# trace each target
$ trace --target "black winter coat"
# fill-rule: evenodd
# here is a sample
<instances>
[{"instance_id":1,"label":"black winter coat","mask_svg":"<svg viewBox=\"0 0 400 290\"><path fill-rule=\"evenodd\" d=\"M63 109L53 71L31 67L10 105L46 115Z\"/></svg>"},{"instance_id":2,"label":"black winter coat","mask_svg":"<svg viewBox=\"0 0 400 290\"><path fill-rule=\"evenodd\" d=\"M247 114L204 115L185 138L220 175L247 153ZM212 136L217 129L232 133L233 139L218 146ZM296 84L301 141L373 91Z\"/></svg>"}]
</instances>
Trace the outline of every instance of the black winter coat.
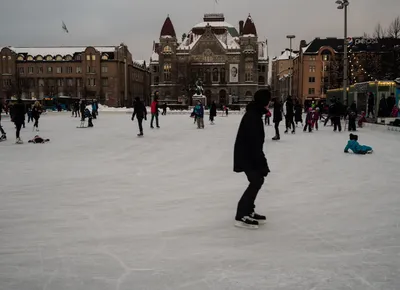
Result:
<instances>
[{"instance_id":1,"label":"black winter coat","mask_svg":"<svg viewBox=\"0 0 400 290\"><path fill-rule=\"evenodd\" d=\"M273 114L273 121L274 123L282 121L282 105L279 101L275 101L274 103Z\"/></svg>"},{"instance_id":2,"label":"black winter coat","mask_svg":"<svg viewBox=\"0 0 400 290\"><path fill-rule=\"evenodd\" d=\"M292 100L288 100L286 103L286 117L289 118L293 118L294 114L294 105Z\"/></svg>"},{"instance_id":3,"label":"black winter coat","mask_svg":"<svg viewBox=\"0 0 400 290\"><path fill-rule=\"evenodd\" d=\"M213 103L212 105L211 103L210 112L210 116L215 117L217 114L217 107L215 103Z\"/></svg>"},{"instance_id":4,"label":"black winter coat","mask_svg":"<svg viewBox=\"0 0 400 290\"><path fill-rule=\"evenodd\" d=\"M263 151L263 146L265 137L264 126L262 118L264 108L261 108L254 103L250 103L247 107L239 127L234 148L234 172L248 172L252 171L269 172L267 160Z\"/></svg>"},{"instance_id":5,"label":"black winter coat","mask_svg":"<svg viewBox=\"0 0 400 290\"><path fill-rule=\"evenodd\" d=\"M32 109L32 117L35 119L39 119L42 112L41 111L40 107L37 107L35 105Z\"/></svg>"},{"instance_id":6,"label":"black winter coat","mask_svg":"<svg viewBox=\"0 0 400 290\"><path fill-rule=\"evenodd\" d=\"M23 103L17 103L13 105L13 109L12 118L13 122L16 123L20 124L24 123L25 119L25 113L26 115L25 106Z\"/></svg>"},{"instance_id":7,"label":"black winter coat","mask_svg":"<svg viewBox=\"0 0 400 290\"><path fill-rule=\"evenodd\" d=\"M295 105L295 121L298 122L302 122L302 107L300 103L299 103Z\"/></svg>"},{"instance_id":8,"label":"black winter coat","mask_svg":"<svg viewBox=\"0 0 400 290\"><path fill-rule=\"evenodd\" d=\"M133 120L135 117L135 116L139 119L147 118L147 110L144 104L140 101L137 101L134 103L133 110L134 108L132 118Z\"/></svg>"}]
</instances>

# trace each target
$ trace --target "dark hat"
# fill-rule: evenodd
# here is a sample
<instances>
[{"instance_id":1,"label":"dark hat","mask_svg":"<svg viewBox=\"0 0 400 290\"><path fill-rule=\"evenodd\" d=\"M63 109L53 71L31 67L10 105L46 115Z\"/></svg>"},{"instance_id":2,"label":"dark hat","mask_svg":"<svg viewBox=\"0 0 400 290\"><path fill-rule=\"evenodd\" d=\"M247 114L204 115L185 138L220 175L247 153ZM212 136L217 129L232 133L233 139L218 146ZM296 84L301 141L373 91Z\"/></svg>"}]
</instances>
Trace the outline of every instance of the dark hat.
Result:
<instances>
[{"instance_id":1,"label":"dark hat","mask_svg":"<svg viewBox=\"0 0 400 290\"><path fill-rule=\"evenodd\" d=\"M269 90L265 89L260 89L255 93L254 98L255 103L260 105L263 107L267 106L269 103L271 99L271 94Z\"/></svg>"}]
</instances>

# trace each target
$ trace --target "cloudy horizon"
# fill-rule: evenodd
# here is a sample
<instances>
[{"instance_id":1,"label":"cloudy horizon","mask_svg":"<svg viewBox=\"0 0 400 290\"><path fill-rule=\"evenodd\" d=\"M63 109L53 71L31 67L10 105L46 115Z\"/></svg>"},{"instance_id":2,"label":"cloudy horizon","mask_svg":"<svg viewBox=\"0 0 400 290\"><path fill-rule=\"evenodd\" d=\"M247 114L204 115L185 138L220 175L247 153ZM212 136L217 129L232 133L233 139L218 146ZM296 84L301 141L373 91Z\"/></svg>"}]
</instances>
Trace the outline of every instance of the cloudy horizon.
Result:
<instances>
[{"instance_id":1,"label":"cloudy horizon","mask_svg":"<svg viewBox=\"0 0 400 290\"><path fill-rule=\"evenodd\" d=\"M201 1L197 0L185 1L181 0L159 1L151 1L139 0L135 1L119 0L112 2L104 0L67 1L53 0L37 0L30 2L26 0L1 0L0 19L0 46L79 46L118 45L122 42L127 44L134 58L148 61L151 54L153 41L158 41L161 28L169 13L179 40L182 34L187 32L197 23L202 22L204 13L224 13L227 22L237 27L239 20L245 20L250 12L255 23L260 41L268 38L270 58L277 56L290 45L285 35L295 34L296 38L292 45L294 49L298 48L300 40L310 41L315 37L343 37L343 12L338 10L334 0L284 0L273 2L262 0L220 0L218 5L214 4L214 0ZM400 0L350 0L348 36L361 36L365 33L372 34L377 23L386 28L400 13ZM62 32L62 20L66 23L69 33Z\"/></svg>"}]
</instances>

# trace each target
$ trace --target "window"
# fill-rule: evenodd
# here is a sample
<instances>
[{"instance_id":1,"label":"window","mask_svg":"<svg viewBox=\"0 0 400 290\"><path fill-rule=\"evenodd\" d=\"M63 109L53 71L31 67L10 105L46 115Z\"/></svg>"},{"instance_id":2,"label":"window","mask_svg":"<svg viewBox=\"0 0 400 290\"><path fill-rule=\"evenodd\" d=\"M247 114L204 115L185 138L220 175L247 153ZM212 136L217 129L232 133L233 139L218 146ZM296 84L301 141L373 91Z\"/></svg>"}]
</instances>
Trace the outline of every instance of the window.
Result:
<instances>
[{"instance_id":1,"label":"window","mask_svg":"<svg viewBox=\"0 0 400 290\"><path fill-rule=\"evenodd\" d=\"M70 74L72 73L72 67L67 67L67 73Z\"/></svg>"},{"instance_id":2,"label":"window","mask_svg":"<svg viewBox=\"0 0 400 290\"><path fill-rule=\"evenodd\" d=\"M154 85L158 85L159 83L159 78L160 77L156 76L154 78Z\"/></svg>"},{"instance_id":3,"label":"window","mask_svg":"<svg viewBox=\"0 0 400 290\"><path fill-rule=\"evenodd\" d=\"M64 86L64 80L62 79L57 79L57 85L60 87Z\"/></svg>"},{"instance_id":4,"label":"window","mask_svg":"<svg viewBox=\"0 0 400 290\"><path fill-rule=\"evenodd\" d=\"M24 69L25 68L21 67L19 69L19 74L24 74Z\"/></svg>"},{"instance_id":5,"label":"window","mask_svg":"<svg viewBox=\"0 0 400 290\"><path fill-rule=\"evenodd\" d=\"M88 78L87 81L87 85L90 86L96 86L96 80L91 78Z\"/></svg>"},{"instance_id":6,"label":"window","mask_svg":"<svg viewBox=\"0 0 400 290\"><path fill-rule=\"evenodd\" d=\"M315 77L309 77L309 83L315 83Z\"/></svg>"},{"instance_id":7,"label":"window","mask_svg":"<svg viewBox=\"0 0 400 290\"><path fill-rule=\"evenodd\" d=\"M165 63L164 66L164 81L171 81L171 64L169 63Z\"/></svg>"},{"instance_id":8,"label":"window","mask_svg":"<svg viewBox=\"0 0 400 290\"><path fill-rule=\"evenodd\" d=\"M102 57L101 56L102 60L108 60L109 56L106 54L105 53Z\"/></svg>"},{"instance_id":9,"label":"window","mask_svg":"<svg viewBox=\"0 0 400 290\"><path fill-rule=\"evenodd\" d=\"M220 71L220 83L226 83L226 73L224 68L223 67Z\"/></svg>"},{"instance_id":10,"label":"window","mask_svg":"<svg viewBox=\"0 0 400 290\"><path fill-rule=\"evenodd\" d=\"M323 55L323 61L329 61L330 58L329 55Z\"/></svg>"},{"instance_id":11,"label":"window","mask_svg":"<svg viewBox=\"0 0 400 290\"><path fill-rule=\"evenodd\" d=\"M82 59L80 54L77 54L75 57L75 58L77 61L81 61L81 59Z\"/></svg>"},{"instance_id":12,"label":"window","mask_svg":"<svg viewBox=\"0 0 400 290\"><path fill-rule=\"evenodd\" d=\"M315 95L315 88L309 88L308 92L310 96L311 95Z\"/></svg>"},{"instance_id":13,"label":"window","mask_svg":"<svg viewBox=\"0 0 400 290\"><path fill-rule=\"evenodd\" d=\"M328 65L324 65L323 67L323 71L328 71L329 69Z\"/></svg>"},{"instance_id":14,"label":"window","mask_svg":"<svg viewBox=\"0 0 400 290\"><path fill-rule=\"evenodd\" d=\"M8 60L11 60L11 56L8 56Z\"/></svg>"},{"instance_id":15,"label":"window","mask_svg":"<svg viewBox=\"0 0 400 290\"><path fill-rule=\"evenodd\" d=\"M33 61L33 57L32 56L28 56L27 59L29 61Z\"/></svg>"},{"instance_id":16,"label":"window","mask_svg":"<svg viewBox=\"0 0 400 290\"><path fill-rule=\"evenodd\" d=\"M89 61L91 60L91 56L90 55L86 55L86 60Z\"/></svg>"},{"instance_id":17,"label":"window","mask_svg":"<svg viewBox=\"0 0 400 290\"><path fill-rule=\"evenodd\" d=\"M24 59L25 58L21 55L20 54L17 58L18 61L23 61Z\"/></svg>"},{"instance_id":18,"label":"window","mask_svg":"<svg viewBox=\"0 0 400 290\"><path fill-rule=\"evenodd\" d=\"M66 61L72 61L72 56L71 55L67 55L65 58Z\"/></svg>"},{"instance_id":19,"label":"window","mask_svg":"<svg viewBox=\"0 0 400 290\"><path fill-rule=\"evenodd\" d=\"M61 61L64 59L59 55L56 56L56 61Z\"/></svg>"},{"instance_id":20,"label":"window","mask_svg":"<svg viewBox=\"0 0 400 290\"><path fill-rule=\"evenodd\" d=\"M108 71L108 67L106 66L102 66L101 69L102 74L103 73L107 73Z\"/></svg>"},{"instance_id":21,"label":"window","mask_svg":"<svg viewBox=\"0 0 400 290\"><path fill-rule=\"evenodd\" d=\"M108 78L102 78L102 85L103 87L107 87L108 85Z\"/></svg>"},{"instance_id":22,"label":"window","mask_svg":"<svg viewBox=\"0 0 400 290\"><path fill-rule=\"evenodd\" d=\"M11 79L4 79L3 82L3 87L6 87L11 86Z\"/></svg>"},{"instance_id":23,"label":"window","mask_svg":"<svg viewBox=\"0 0 400 290\"><path fill-rule=\"evenodd\" d=\"M172 51L171 47L167 45L167 46L164 47L163 52L166 53L171 53Z\"/></svg>"},{"instance_id":24,"label":"window","mask_svg":"<svg viewBox=\"0 0 400 290\"><path fill-rule=\"evenodd\" d=\"M310 61L315 61L316 59L316 57L315 56L311 56L310 59Z\"/></svg>"},{"instance_id":25,"label":"window","mask_svg":"<svg viewBox=\"0 0 400 290\"><path fill-rule=\"evenodd\" d=\"M95 55L91 55L91 60L94 61L96 60L96 56Z\"/></svg>"},{"instance_id":26,"label":"window","mask_svg":"<svg viewBox=\"0 0 400 290\"><path fill-rule=\"evenodd\" d=\"M253 63L251 62L247 62L245 65L245 82L252 82L253 80Z\"/></svg>"},{"instance_id":27,"label":"window","mask_svg":"<svg viewBox=\"0 0 400 290\"><path fill-rule=\"evenodd\" d=\"M77 87L81 87L81 79L76 79L76 81Z\"/></svg>"},{"instance_id":28,"label":"window","mask_svg":"<svg viewBox=\"0 0 400 290\"><path fill-rule=\"evenodd\" d=\"M44 87L44 80L43 79L39 79L38 82L39 87Z\"/></svg>"},{"instance_id":29,"label":"window","mask_svg":"<svg viewBox=\"0 0 400 290\"><path fill-rule=\"evenodd\" d=\"M46 60L49 61L53 60L52 56L48 55L47 57L46 55Z\"/></svg>"},{"instance_id":30,"label":"window","mask_svg":"<svg viewBox=\"0 0 400 290\"><path fill-rule=\"evenodd\" d=\"M265 66L263 64L261 67L261 71L264 72L265 72Z\"/></svg>"},{"instance_id":31,"label":"window","mask_svg":"<svg viewBox=\"0 0 400 290\"><path fill-rule=\"evenodd\" d=\"M36 61L43 61L43 57L41 56L37 56L36 59Z\"/></svg>"},{"instance_id":32,"label":"window","mask_svg":"<svg viewBox=\"0 0 400 290\"><path fill-rule=\"evenodd\" d=\"M213 82L218 82L219 80L219 72L217 68L214 68L213 71L213 79L212 77Z\"/></svg>"},{"instance_id":33,"label":"window","mask_svg":"<svg viewBox=\"0 0 400 290\"><path fill-rule=\"evenodd\" d=\"M52 73L53 71L51 66L50 65L47 69L47 71L48 73Z\"/></svg>"},{"instance_id":34,"label":"window","mask_svg":"<svg viewBox=\"0 0 400 290\"><path fill-rule=\"evenodd\" d=\"M76 69L76 73L81 73L82 72L82 68L79 66L77 66Z\"/></svg>"},{"instance_id":35,"label":"window","mask_svg":"<svg viewBox=\"0 0 400 290\"><path fill-rule=\"evenodd\" d=\"M32 67L28 67L28 74L33 74L34 70L34 68Z\"/></svg>"},{"instance_id":36,"label":"window","mask_svg":"<svg viewBox=\"0 0 400 290\"><path fill-rule=\"evenodd\" d=\"M6 56L2 56L2 59L5 60L6 58Z\"/></svg>"},{"instance_id":37,"label":"window","mask_svg":"<svg viewBox=\"0 0 400 290\"><path fill-rule=\"evenodd\" d=\"M314 65L310 65L309 68L309 72L315 72L316 70L316 66Z\"/></svg>"},{"instance_id":38,"label":"window","mask_svg":"<svg viewBox=\"0 0 400 290\"><path fill-rule=\"evenodd\" d=\"M69 78L67 80L67 85L68 87L72 87L73 85L73 79Z\"/></svg>"},{"instance_id":39,"label":"window","mask_svg":"<svg viewBox=\"0 0 400 290\"><path fill-rule=\"evenodd\" d=\"M158 66L153 66L153 72L158 72Z\"/></svg>"},{"instance_id":40,"label":"window","mask_svg":"<svg viewBox=\"0 0 400 290\"><path fill-rule=\"evenodd\" d=\"M62 72L62 67L57 67L56 70L57 74L61 74Z\"/></svg>"},{"instance_id":41,"label":"window","mask_svg":"<svg viewBox=\"0 0 400 290\"><path fill-rule=\"evenodd\" d=\"M87 66L87 73L95 73L96 72L95 67Z\"/></svg>"}]
</instances>

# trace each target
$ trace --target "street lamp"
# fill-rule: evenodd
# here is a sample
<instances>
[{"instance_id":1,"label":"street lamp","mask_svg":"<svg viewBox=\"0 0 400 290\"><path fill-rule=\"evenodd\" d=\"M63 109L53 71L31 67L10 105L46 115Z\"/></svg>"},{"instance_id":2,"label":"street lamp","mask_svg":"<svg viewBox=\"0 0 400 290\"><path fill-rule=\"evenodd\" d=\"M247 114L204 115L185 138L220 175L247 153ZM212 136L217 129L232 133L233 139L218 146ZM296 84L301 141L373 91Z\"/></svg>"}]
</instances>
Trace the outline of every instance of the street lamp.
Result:
<instances>
[{"instance_id":1,"label":"street lamp","mask_svg":"<svg viewBox=\"0 0 400 290\"><path fill-rule=\"evenodd\" d=\"M293 39L297 36L293 35L286 35L287 39L289 39L290 43L290 48L289 63L290 67L289 78L289 95L292 95L292 82L293 66L292 55L292 39Z\"/></svg>"},{"instance_id":2,"label":"street lamp","mask_svg":"<svg viewBox=\"0 0 400 290\"><path fill-rule=\"evenodd\" d=\"M349 0L337 0L335 3L339 5L337 8L341 10L344 10L344 51L343 80L343 102L347 101L347 92L348 72L348 55L347 57L348 52L347 21L347 7L350 5Z\"/></svg>"}]
</instances>

